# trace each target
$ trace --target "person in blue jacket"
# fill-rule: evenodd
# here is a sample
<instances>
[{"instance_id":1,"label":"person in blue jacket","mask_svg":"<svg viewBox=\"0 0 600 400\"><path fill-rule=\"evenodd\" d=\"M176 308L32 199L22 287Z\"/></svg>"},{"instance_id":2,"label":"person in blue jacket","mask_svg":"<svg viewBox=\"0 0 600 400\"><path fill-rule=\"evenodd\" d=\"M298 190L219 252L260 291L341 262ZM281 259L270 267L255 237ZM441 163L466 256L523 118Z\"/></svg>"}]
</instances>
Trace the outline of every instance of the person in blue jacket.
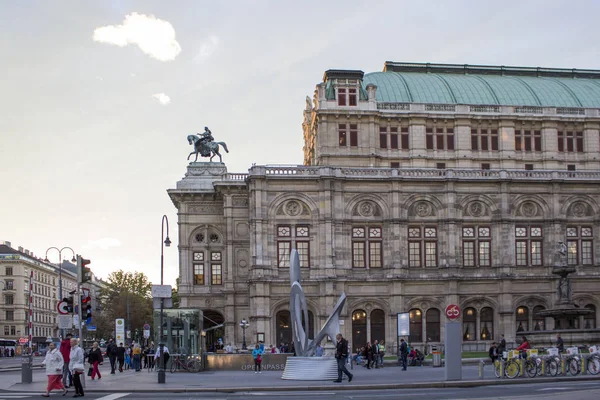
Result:
<instances>
[{"instance_id":1,"label":"person in blue jacket","mask_svg":"<svg viewBox=\"0 0 600 400\"><path fill-rule=\"evenodd\" d=\"M252 352L253 357L255 365L255 373L261 373L261 367L262 357L264 352L260 349L259 344L256 344L255 348Z\"/></svg>"}]
</instances>

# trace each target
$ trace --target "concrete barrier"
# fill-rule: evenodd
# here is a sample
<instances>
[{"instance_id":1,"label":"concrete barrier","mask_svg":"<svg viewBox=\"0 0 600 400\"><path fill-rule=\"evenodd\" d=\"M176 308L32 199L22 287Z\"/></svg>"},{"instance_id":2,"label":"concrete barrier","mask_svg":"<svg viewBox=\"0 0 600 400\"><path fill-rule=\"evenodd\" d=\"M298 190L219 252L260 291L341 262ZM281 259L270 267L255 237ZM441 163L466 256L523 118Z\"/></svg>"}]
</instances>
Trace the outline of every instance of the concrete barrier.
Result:
<instances>
[{"instance_id":1,"label":"concrete barrier","mask_svg":"<svg viewBox=\"0 0 600 400\"><path fill-rule=\"evenodd\" d=\"M251 353L229 354L215 354L209 353L207 356L207 369L210 370L235 371L250 371L254 369L254 360ZM294 355L290 353L278 354L265 353L262 357L261 369L264 371L284 371L287 359L289 357Z\"/></svg>"}]
</instances>

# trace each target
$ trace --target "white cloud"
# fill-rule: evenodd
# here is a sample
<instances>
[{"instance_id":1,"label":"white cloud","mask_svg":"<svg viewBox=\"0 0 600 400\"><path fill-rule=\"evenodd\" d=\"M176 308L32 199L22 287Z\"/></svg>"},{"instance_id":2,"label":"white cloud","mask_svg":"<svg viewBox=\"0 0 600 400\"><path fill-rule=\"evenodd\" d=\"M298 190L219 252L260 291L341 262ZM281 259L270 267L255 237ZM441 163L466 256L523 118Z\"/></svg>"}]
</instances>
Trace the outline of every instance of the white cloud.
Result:
<instances>
[{"instance_id":1,"label":"white cloud","mask_svg":"<svg viewBox=\"0 0 600 400\"><path fill-rule=\"evenodd\" d=\"M105 250L112 247L121 247L121 241L115 238L102 238L95 240L90 240L82 247L87 250L94 249L101 249Z\"/></svg>"},{"instance_id":2,"label":"white cloud","mask_svg":"<svg viewBox=\"0 0 600 400\"><path fill-rule=\"evenodd\" d=\"M163 105L167 105L170 104L171 101L169 96L168 96L164 93L157 93L152 95L152 97L156 99L159 103Z\"/></svg>"},{"instance_id":3,"label":"white cloud","mask_svg":"<svg viewBox=\"0 0 600 400\"><path fill-rule=\"evenodd\" d=\"M152 15L148 15L133 13L126 16L122 25L111 25L98 28L94 30L93 40L98 42L116 45L123 48L129 44L137 45L143 52L160 61L169 61L174 60L181 51L181 47L175 38L175 31L172 25L168 22L157 18Z\"/></svg>"},{"instance_id":4,"label":"white cloud","mask_svg":"<svg viewBox=\"0 0 600 400\"><path fill-rule=\"evenodd\" d=\"M198 53L194 59L195 62L200 62L210 57L217 49L219 45L219 37L210 35L207 40L203 42Z\"/></svg>"}]
</instances>

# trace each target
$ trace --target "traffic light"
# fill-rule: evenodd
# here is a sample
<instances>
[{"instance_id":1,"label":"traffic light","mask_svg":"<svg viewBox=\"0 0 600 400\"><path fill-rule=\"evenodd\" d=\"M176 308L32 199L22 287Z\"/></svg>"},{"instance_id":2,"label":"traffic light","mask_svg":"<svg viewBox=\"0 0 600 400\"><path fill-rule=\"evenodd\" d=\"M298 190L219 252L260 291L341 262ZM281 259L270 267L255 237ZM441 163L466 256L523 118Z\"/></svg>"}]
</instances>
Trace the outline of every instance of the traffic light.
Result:
<instances>
[{"instance_id":1,"label":"traffic light","mask_svg":"<svg viewBox=\"0 0 600 400\"><path fill-rule=\"evenodd\" d=\"M90 324L91 323L92 313L91 298L90 296L82 295L81 298L82 315L82 319L86 319L86 324Z\"/></svg>"},{"instance_id":2,"label":"traffic light","mask_svg":"<svg viewBox=\"0 0 600 400\"><path fill-rule=\"evenodd\" d=\"M77 258L78 275L80 283L85 283L91 281L92 274L91 273L91 269L86 266L89 265L91 261L87 259L85 259L78 255Z\"/></svg>"},{"instance_id":3,"label":"traffic light","mask_svg":"<svg viewBox=\"0 0 600 400\"><path fill-rule=\"evenodd\" d=\"M74 301L73 296L70 296L63 299L63 301L67 303L67 312L69 313L73 313L73 305Z\"/></svg>"}]
</instances>

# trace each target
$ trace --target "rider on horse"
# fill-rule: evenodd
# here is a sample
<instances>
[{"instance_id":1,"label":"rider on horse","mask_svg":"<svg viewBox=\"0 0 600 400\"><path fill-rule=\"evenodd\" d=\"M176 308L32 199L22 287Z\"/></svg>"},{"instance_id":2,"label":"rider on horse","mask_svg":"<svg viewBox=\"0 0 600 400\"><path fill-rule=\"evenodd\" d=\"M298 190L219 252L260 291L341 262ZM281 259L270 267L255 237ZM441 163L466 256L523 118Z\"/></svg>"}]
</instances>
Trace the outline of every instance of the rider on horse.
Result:
<instances>
[{"instance_id":1,"label":"rider on horse","mask_svg":"<svg viewBox=\"0 0 600 400\"><path fill-rule=\"evenodd\" d=\"M206 144L214 141L214 136L213 138L212 133L208 127L205 127L205 131L202 133L197 133L196 135L200 136L200 138L198 142L198 146L200 150L201 156L206 157L210 155L210 149Z\"/></svg>"}]
</instances>

